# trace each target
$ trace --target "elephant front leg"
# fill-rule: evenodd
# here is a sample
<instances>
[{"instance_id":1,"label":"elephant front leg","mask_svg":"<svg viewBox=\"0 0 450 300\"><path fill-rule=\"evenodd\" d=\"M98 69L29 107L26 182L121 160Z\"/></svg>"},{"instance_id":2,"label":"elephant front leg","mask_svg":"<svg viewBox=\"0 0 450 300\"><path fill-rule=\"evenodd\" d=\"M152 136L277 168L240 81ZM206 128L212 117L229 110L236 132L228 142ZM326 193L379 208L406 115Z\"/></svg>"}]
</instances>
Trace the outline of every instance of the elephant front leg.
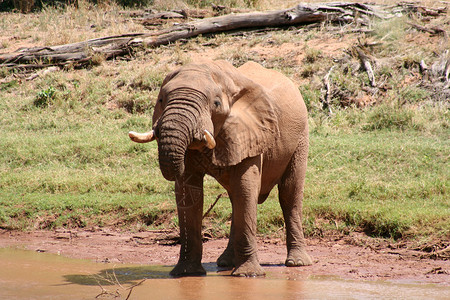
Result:
<instances>
[{"instance_id":1,"label":"elephant front leg","mask_svg":"<svg viewBox=\"0 0 450 300\"><path fill-rule=\"evenodd\" d=\"M206 271L201 264L202 254L202 245L201 232L203 205L203 176L197 175L184 175L183 178L177 179L175 185L179 226L180 228L180 240L181 244L179 261L175 267L170 273L171 276L179 277L182 276L198 276L205 275Z\"/></svg>"},{"instance_id":2,"label":"elephant front leg","mask_svg":"<svg viewBox=\"0 0 450 300\"><path fill-rule=\"evenodd\" d=\"M235 266L234 257L233 228L233 221L231 224L230 235L228 243L226 248L224 251L217 260L217 265L220 267L231 268Z\"/></svg>"},{"instance_id":3,"label":"elephant front leg","mask_svg":"<svg viewBox=\"0 0 450 300\"><path fill-rule=\"evenodd\" d=\"M260 189L261 167L261 157L248 158L235 167L231 175L231 185L232 211L232 222L233 226L232 239L234 250L234 260L235 268L231 274L235 276L244 276L248 277L259 276L264 276L265 272L260 265L257 256L256 244L257 216L257 202Z\"/></svg>"}]
</instances>

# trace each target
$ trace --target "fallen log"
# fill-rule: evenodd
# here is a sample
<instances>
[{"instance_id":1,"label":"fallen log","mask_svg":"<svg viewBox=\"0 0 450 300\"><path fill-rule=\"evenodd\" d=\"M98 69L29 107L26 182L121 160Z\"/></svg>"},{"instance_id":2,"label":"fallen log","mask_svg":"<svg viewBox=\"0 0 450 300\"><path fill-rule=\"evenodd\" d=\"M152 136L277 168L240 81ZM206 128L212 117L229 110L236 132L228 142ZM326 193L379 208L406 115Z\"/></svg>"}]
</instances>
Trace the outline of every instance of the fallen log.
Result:
<instances>
[{"instance_id":1,"label":"fallen log","mask_svg":"<svg viewBox=\"0 0 450 300\"><path fill-rule=\"evenodd\" d=\"M226 15L199 20L176 25L170 28L147 33L139 33L105 37L72 44L21 49L15 52L0 55L0 67L14 68L26 64L31 64L44 67L68 64L76 65L81 61L84 65L96 55L101 55L106 59L114 58L132 53L134 48L143 46L148 47L155 47L166 44L172 43L178 40L191 38L203 34L212 34L227 31L266 27L295 26L326 21L353 22L354 16L363 13L369 16L383 17L384 13L379 11L373 6L365 4L342 2L334 2L322 4L301 4L289 9L270 11Z\"/></svg>"},{"instance_id":2,"label":"fallen log","mask_svg":"<svg viewBox=\"0 0 450 300\"><path fill-rule=\"evenodd\" d=\"M168 29L159 31L143 39L144 46L157 46L170 43L180 39L184 39L194 37L203 34L210 34L228 31L248 28L269 27L275 27L304 24L324 21L328 18L325 13L309 6L298 6L292 9L269 12L264 12L248 13L215 17L178 25Z\"/></svg>"},{"instance_id":3,"label":"fallen log","mask_svg":"<svg viewBox=\"0 0 450 300\"><path fill-rule=\"evenodd\" d=\"M21 68L25 64L34 65L36 69L56 65L60 66L66 64L75 64L80 63L84 64L92 59L93 55L99 53L107 59L129 53L133 44L132 41L139 37L145 35L140 33L138 34L128 34L88 40L88 41L49 47L36 47L21 49L13 53L9 53L0 55L0 67L16 67Z\"/></svg>"}]
</instances>

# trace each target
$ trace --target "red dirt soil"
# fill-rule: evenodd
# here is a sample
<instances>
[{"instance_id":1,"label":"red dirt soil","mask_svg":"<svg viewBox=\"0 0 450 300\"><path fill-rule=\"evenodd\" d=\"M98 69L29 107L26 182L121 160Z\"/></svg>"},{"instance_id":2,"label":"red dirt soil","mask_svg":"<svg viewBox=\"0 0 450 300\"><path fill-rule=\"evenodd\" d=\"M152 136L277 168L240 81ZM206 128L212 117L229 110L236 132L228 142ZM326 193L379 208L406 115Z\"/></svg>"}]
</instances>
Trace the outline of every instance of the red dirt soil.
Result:
<instances>
[{"instance_id":1,"label":"red dirt soil","mask_svg":"<svg viewBox=\"0 0 450 300\"><path fill-rule=\"evenodd\" d=\"M345 279L368 280L386 280L398 282L408 282L433 283L450 286L450 261L446 259L433 259L430 253L405 249L392 244L388 242L370 238L362 234L355 233L348 236L330 236L322 238L309 238L307 248L314 261L312 266L293 268L288 268L283 265L286 253L285 243L280 239L270 239L258 238L258 254L262 266L271 267L271 272L287 273L306 278L318 275L330 275ZM132 263L154 265L174 265L178 260L179 245L176 244L177 234L172 231L150 231L134 233L117 231L109 229L99 230L67 230L22 232L16 231L0 230L0 247L17 247L35 251L59 254L70 258L87 259L107 263ZM227 239L212 239L204 242L203 263L213 263L225 248L227 243Z\"/></svg>"}]
</instances>

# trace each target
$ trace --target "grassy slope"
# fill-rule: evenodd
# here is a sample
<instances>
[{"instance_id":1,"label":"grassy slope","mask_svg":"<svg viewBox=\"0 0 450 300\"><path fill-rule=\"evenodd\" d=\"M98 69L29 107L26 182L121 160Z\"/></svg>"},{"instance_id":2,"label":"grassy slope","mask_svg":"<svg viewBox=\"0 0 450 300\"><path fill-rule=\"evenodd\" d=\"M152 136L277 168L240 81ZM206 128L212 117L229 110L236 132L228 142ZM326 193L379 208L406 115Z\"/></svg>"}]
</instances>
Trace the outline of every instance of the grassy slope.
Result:
<instances>
[{"instance_id":1,"label":"grassy slope","mask_svg":"<svg viewBox=\"0 0 450 300\"><path fill-rule=\"evenodd\" d=\"M160 49L129 62L105 62L88 70L57 71L30 81L14 78L5 69L1 72L4 79L0 85L0 227L17 229L117 225L138 230L143 227L176 226L173 186L162 178L158 169L156 144L139 145L131 143L125 134L130 130L144 130L150 127L151 103L164 76L168 70L188 61L189 52L206 39L199 38L185 45L177 45L170 49ZM347 232L360 228L373 235L390 237L413 236L434 236L446 238L450 232L449 174L448 161L450 145L448 109L429 104L431 95L422 91L409 91L417 98L409 105L399 105L399 96L387 93L383 104L366 109L332 107L335 112L331 117L321 111L318 97L321 86L316 83L329 68L322 68L331 62L331 57L308 49L305 64L300 67L283 64L283 60L269 61L272 66L293 77L303 74L300 81L307 82L302 88L310 109L311 145L304 208L306 234L317 234L325 230L339 230ZM284 225L275 191L259 210L259 231L273 235ZM231 210L228 199L221 199L206 221L206 226L213 234L222 235L228 231ZM206 178L205 208L223 191L213 179ZM307 37L285 32L273 35L277 44L294 39L303 41L323 32L312 33ZM217 55L241 63L249 58L221 48ZM395 71L392 67L390 81L405 80L407 70ZM237 39L218 36L219 42L232 48ZM255 36L250 45L264 45L264 39ZM389 56L391 42L377 54Z\"/></svg>"}]
</instances>

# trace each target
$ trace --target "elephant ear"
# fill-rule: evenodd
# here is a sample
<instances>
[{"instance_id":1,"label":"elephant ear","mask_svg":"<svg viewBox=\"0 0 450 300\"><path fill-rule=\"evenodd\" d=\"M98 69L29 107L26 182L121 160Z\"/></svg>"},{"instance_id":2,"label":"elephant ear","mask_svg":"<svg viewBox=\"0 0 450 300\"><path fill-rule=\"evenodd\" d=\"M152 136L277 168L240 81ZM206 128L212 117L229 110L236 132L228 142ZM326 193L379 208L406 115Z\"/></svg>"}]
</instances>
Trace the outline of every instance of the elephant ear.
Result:
<instances>
[{"instance_id":1,"label":"elephant ear","mask_svg":"<svg viewBox=\"0 0 450 300\"><path fill-rule=\"evenodd\" d=\"M263 87L246 77L233 67L235 75L233 81L238 88L232 97L230 113L216 137L216 146L213 151L212 160L213 164L220 166L231 166L239 163L246 158L256 156L262 153L274 144L275 140L279 135L279 130L276 112L277 108L270 95Z\"/></svg>"}]
</instances>

